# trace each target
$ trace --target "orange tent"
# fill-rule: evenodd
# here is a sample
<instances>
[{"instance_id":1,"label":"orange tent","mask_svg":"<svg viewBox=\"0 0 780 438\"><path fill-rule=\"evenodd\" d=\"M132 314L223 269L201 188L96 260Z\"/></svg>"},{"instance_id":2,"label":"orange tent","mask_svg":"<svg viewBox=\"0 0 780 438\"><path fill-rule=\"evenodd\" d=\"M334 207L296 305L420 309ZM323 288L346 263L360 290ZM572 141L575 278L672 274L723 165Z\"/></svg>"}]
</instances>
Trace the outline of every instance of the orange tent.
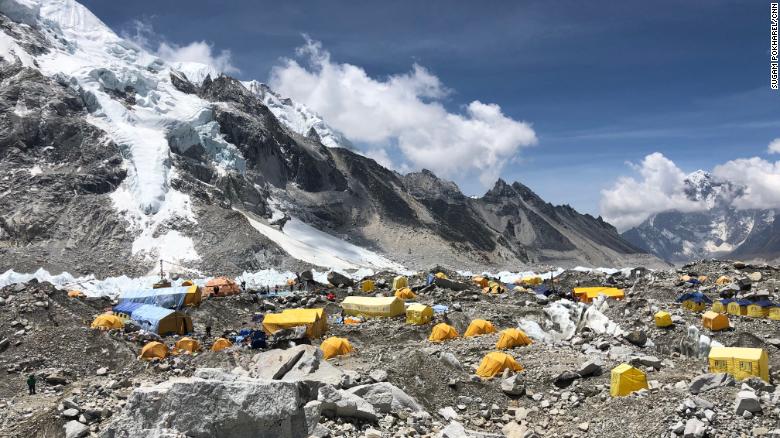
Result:
<instances>
[{"instance_id":1,"label":"orange tent","mask_svg":"<svg viewBox=\"0 0 780 438\"><path fill-rule=\"evenodd\" d=\"M211 348L211 351L215 351L216 352L221 351L230 347L233 345L230 341L224 338L218 338L213 344Z\"/></svg>"},{"instance_id":2,"label":"orange tent","mask_svg":"<svg viewBox=\"0 0 780 438\"><path fill-rule=\"evenodd\" d=\"M470 337L497 332L492 323L486 320L480 319L474 319L470 324L464 334L464 337Z\"/></svg>"},{"instance_id":3,"label":"orange tent","mask_svg":"<svg viewBox=\"0 0 780 438\"><path fill-rule=\"evenodd\" d=\"M477 375L484 378L491 378L504 371L504 369L509 369L516 372L523 370L523 366L516 362L514 358L502 352L491 352L486 355L481 362L476 372Z\"/></svg>"},{"instance_id":4,"label":"orange tent","mask_svg":"<svg viewBox=\"0 0 780 438\"><path fill-rule=\"evenodd\" d=\"M84 296L84 295L81 291L77 290L71 290L67 292L69 298L79 298Z\"/></svg>"},{"instance_id":5,"label":"orange tent","mask_svg":"<svg viewBox=\"0 0 780 438\"><path fill-rule=\"evenodd\" d=\"M168 348L164 343L153 341L146 344L142 349L139 358L146 360L160 359L164 359L168 354Z\"/></svg>"},{"instance_id":6,"label":"orange tent","mask_svg":"<svg viewBox=\"0 0 780 438\"><path fill-rule=\"evenodd\" d=\"M174 352L187 352L192 353L196 352L200 350L200 343L196 340L190 337L183 337L175 343Z\"/></svg>"},{"instance_id":7,"label":"orange tent","mask_svg":"<svg viewBox=\"0 0 780 438\"><path fill-rule=\"evenodd\" d=\"M431 334L428 341L435 342L439 342L444 341L450 339L454 339L458 337L458 334L455 328L445 323L440 323L433 327Z\"/></svg>"},{"instance_id":8,"label":"orange tent","mask_svg":"<svg viewBox=\"0 0 780 438\"><path fill-rule=\"evenodd\" d=\"M216 296L220 297L238 294L240 291L240 286L235 281L225 277L217 277L208 281L203 288L202 295L205 297L212 296Z\"/></svg>"}]
</instances>

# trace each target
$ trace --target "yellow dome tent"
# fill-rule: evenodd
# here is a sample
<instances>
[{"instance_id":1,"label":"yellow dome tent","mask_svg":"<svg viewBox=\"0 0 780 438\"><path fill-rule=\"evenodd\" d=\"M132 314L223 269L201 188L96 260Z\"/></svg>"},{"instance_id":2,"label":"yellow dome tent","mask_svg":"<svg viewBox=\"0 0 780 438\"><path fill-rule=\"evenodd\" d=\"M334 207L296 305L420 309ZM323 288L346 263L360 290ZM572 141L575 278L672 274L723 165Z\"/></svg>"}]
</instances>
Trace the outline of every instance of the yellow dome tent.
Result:
<instances>
[{"instance_id":1,"label":"yellow dome tent","mask_svg":"<svg viewBox=\"0 0 780 438\"><path fill-rule=\"evenodd\" d=\"M396 290L395 294L395 298L396 297L402 300L412 299L416 298L416 296L409 287L405 287L404 288Z\"/></svg>"},{"instance_id":2,"label":"yellow dome tent","mask_svg":"<svg viewBox=\"0 0 780 438\"><path fill-rule=\"evenodd\" d=\"M716 280L716 284L719 285L723 285L727 284L731 282L731 280L729 277L725 276L721 276Z\"/></svg>"},{"instance_id":3,"label":"yellow dome tent","mask_svg":"<svg viewBox=\"0 0 780 438\"><path fill-rule=\"evenodd\" d=\"M217 338L211 347L211 351L218 352L228 348L232 347L233 344L228 340L224 338Z\"/></svg>"},{"instance_id":4,"label":"yellow dome tent","mask_svg":"<svg viewBox=\"0 0 780 438\"><path fill-rule=\"evenodd\" d=\"M376 317L393 317L405 314L404 302L396 297L376 297L354 296L348 296L342 301L341 306L345 314L351 316Z\"/></svg>"},{"instance_id":5,"label":"yellow dome tent","mask_svg":"<svg viewBox=\"0 0 780 438\"><path fill-rule=\"evenodd\" d=\"M768 318L772 320L780 320L780 306L775 306L770 308L768 312Z\"/></svg>"},{"instance_id":6,"label":"yellow dome tent","mask_svg":"<svg viewBox=\"0 0 780 438\"><path fill-rule=\"evenodd\" d=\"M672 326L673 324L671 316L668 312L664 311L659 311L654 315L654 319L656 326L660 328Z\"/></svg>"},{"instance_id":7,"label":"yellow dome tent","mask_svg":"<svg viewBox=\"0 0 780 438\"><path fill-rule=\"evenodd\" d=\"M710 372L715 373L727 373L732 375L735 379L740 380L754 376L769 382L768 356L764 349L756 348L714 347L710 350L708 358Z\"/></svg>"},{"instance_id":8,"label":"yellow dome tent","mask_svg":"<svg viewBox=\"0 0 780 438\"><path fill-rule=\"evenodd\" d=\"M431 333L429 337L429 341L434 342L439 342L451 339L454 339L458 337L458 334L454 327L444 323L441 323L434 326Z\"/></svg>"},{"instance_id":9,"label":"yellow dome tent","mask_svg":"<svg viewBox=\"0 0 780 438\"><path fill-rule=\"evenodd\" d=\"M702 319L702 323L703 327L707 328L712 331L717 331L727 329L730 327L729 321L728 317L724 314L711 311L708 311L703 314Z\"/></svg>"},{"instance_id":10,"label":"yellow dome tent","mask_svg":"<svg viewBox=\"0 0 780 438\"><path fill-rule=\"evenodd\" d=\"M488 284L489 280L483 276L475 276L472 278L472 282L479 287L482 288L488 287Z\"/></svg>"},{"instance_id":11,"label":"yellow dome tent","mask_svg":"<svg viewBox=\"0 0 780 438\"><path fill-rule=\"evenodd\" d=\"M543 280L540 276L528 276L521 279L520 279L518 284L525 286L538 286L542 284Z\"/></svg>"},{"instance_id":12,"label":"yellow dome tent","mask_svg":"<svg viewBox=\"0 0 780 438\"><path fill-rule=\"evenodd\" d=\"M506 291L506 287L505 287L501 284L495 281L489 281L488 286L483 288L483 293L490 293L494 294L505 293Z\"/></svg>"},{"instance_id":13,"label":"yellow dome tent","mask_svg":"<svg viewBox=\"0 0 780 438\"><path fill-rule=\"evenodd\" d=\"M434 313L432 307L422 304L417 303L409 305L406 309L406 323L409 324L419 325L426 324L431 321Z\"/></svg>"},{"instance_id":14,"label":"yellow dome tent","mask_svg":"<svg viewBox=\"0 0 780 438\"><path fill-rule=\"evenodd\" d=\"M496 345L496 349L508 349L520 346L532 345L532 340L523 331L515 328L510 328L501 331L499 339Z\"/></svg>"},{"instance_id":15,"label":"yellow dome tent","mask_svg":"<svg viewBox=\"0 0 780 438\"><path fill-rule=\"evenodd\" d=\"M616 367L611 370L611 382L610 393L612 397L619 397L628 395L639 390L648 388L646 376L644 372L628 364L624 363Z\"/></svg>"},{"instance_id":16,"label":"yellow dome tent","mask_svg":"<svg viewBox=\"0 0 780 438\"><path fill-rule=\"evenodd\" d=\"M448 279L447 275L442 272L437 272L435 275L436 278L443 279Z\"/></svg>"},{"instance_id":17,"label":"yellow dome tent","mask_svg":"<svg viewBox=\"0 0 780 438\"><path fill-rule=\"evenodd\" d=\"M516 372L523 370L523 367L507 354L500 352L490 352L482 360L476 372L477 375L484 378L491 378L503 372L506 368Z\"/></svg>"},{"instance_id":18,"label":"yellow dome tent","mask_svg":"<svg viewBox=\"0 0 780 438\"><path fill-rule=\"evenodd\" d=\"M111 314L101 314L95 318L91 325L91 329L111 330L109 329L120 329L124 327L124 323L121 318L115 315Z\"/></svg>"},{"instance_id":19,"label":"yellow dome tent","mask_svg":"<svg viewBox=\"0 0 780 438\"><path fill-rule=\"evenodd\" d=\"M338 356L345 355L353 351L353 349L350 343L347 339L338 337L330 337L322 342L320 347L323 352L323 358L328 359Z\"/></svg>"},{"instance_id":20,"label":"yellow dome tent","mask_svg":"<svg viewBox=\"0 0 780 438\"><path fill-rule=\"evenodd\" d=\"M84 295L81 291L77 290L69 290L67 294L69 298L80 298L84 296Z\"/></svg>"},{"instance_id":21,"label":"yellow dome tent","mask_svg":"<svg viewBox=\"0 0 780 438\"><path fill-rule=\"evenodd\" d=\"M392 290L396 290L408 287L408 278L405 276L397 276L393 279L392 286Z\"/></svg>"},{"instance_id":22,"label":"yellow dome tent","mask_svg":"<svg viewBox=\"0 0 780 438\"><path fill-rule=\"evenodd\" d=\"M282 329L300 326L305 326L307 335L311 339L318 338L324 335L327 330L327 316L323 308L310 309L296 308L294 309L286 309L279 313L274 313L266 314L263 320L262 324L264 331L268 334L272 334Z\"/></svg>"},{"instance_id":23,"label":"yellow dome tent","mask_svg":"<svg viewBox=\"0 0 780 438\"><path fill-rule=\"evenodd\" d=\"M174 351L179 352L186 352L193 353L198 351L201 349L200 344L197 340L189 337L183 337L175 343Z\"/></svg>"},{"instance_id":24,"label":"yellow dome tent","mask_svg":"<svg viewBox=\"0 0 780 438\"><path fill-rule=\"evenodd\" d=\"M480 319L474 319L470 324L465 332L464 337L470 337L482 335L496 332L496 330L492 323L486 320Z\"/></svg>"},{"instance_id":25,"label":"yellow dome tent","mask_svg":"<svg viewBox=\"0 0 780 438\"><path fill-rule=\"evenodd\" d=\"M161 359L165 358L168 354L168 348L165 344L155 341L147 343L142 349L139 358L146 360Z\"/></svg>"},{"instance_id":26,"label":"yellow dome tent","mask_svg":"<svg viewBox=\"0 0 780 438\"><path fill-rule=\"evenodd\" d=\"M360 284L360 290L365 293L369 293L374 291L375 289L375 283L371 280L363 280Z\"/></svg>"}]
</instances>

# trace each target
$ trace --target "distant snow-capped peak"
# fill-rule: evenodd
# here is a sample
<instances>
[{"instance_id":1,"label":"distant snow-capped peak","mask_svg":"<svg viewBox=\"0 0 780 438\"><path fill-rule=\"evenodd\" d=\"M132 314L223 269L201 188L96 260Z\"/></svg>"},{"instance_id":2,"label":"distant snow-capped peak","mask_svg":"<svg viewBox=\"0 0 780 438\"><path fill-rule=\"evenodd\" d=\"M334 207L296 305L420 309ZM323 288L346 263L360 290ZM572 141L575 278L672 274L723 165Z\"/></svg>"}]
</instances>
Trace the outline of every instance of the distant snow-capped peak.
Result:
<instances>
[{"instance_id":1,"label":"distant snow-capped peak","mask_svg":"<svg viewBox=\"0 0 780 438\"><path fill-rule=\"evenodd\" d=\"M266 84L255 80L241 82L245 87L260 98L282 124L291 130L303 136L309 136L312 129L317 135L321 143L327 147L333 147L352 148L351 143L339 132L325 123L322 117L304 105L287 98L281 96L275 92Z\"/></svg>"}]
</instances>

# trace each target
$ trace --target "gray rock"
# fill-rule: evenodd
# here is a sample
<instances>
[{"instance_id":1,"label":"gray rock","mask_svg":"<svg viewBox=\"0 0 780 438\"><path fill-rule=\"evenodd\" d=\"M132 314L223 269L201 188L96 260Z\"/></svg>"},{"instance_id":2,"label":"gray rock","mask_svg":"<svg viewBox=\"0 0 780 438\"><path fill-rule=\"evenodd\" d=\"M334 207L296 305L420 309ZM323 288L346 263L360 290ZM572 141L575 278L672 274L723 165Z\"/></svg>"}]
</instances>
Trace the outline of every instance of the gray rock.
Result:
<instances>
[{"instance_id":1,"label":"gray rock","mask_svg":"<svg viewBox=\"0 0 780 438\"><path fill-rule=\"evenodd\" d=\"M630 361L630 365L637 366L642 366L651 367L657 370L660 370L662 366L662 360L654 356L642 356L634 358Z\"/></svg>"},{"instance_id":2,"label":"gray rock","mask_svg":"<svg viewBox=\"0 0 780 438\"><path fill-rule=\"evenodd\" d=\"M520 396L524 395L526 389L524 380L521 376L521 374L517 374L502 381L500 387L503 392L508 395L513 396Z\"/></svg>"},{"instance_id":3,"label":"gray rock","mask_svg":"<svg viewBox=\"0 0 780 438\"><path fill-rule=\"evenodd\" d=\"M683 438L699 438L703 437L706 431L706 427L703 422L695 418L690 418L692 419L687 420L683 434Z\"/></svg>"},{"instance_id":4,"label":"gray rock","mask_svg":"<svg viewBox=\"0 0 780 438\"><path fill-rule=\"evenodd\" d=\"M751 391L738 391L735 402L735 413L738 415L743 415L743 413L747 411L753 414L762 412L761 404L757 395Z\"/></svg>"},{"instance_id":5,"label":"gray rock","mask_svg":"<svg viewBox=\"0 0 780 438\"><path fill-rule=\"evenodd\" d=\"M571 371L565 371L560 374L554 378L553 383L556 387L560 388L564 388L570 386L573 381L578 379L582 377L578 373Z\"/></svg>"},{"instance_id":6,"label":"gray rock","mask_svg":"<svg viewBox=\"0 0 780 438\"><path fill-rule=\"evenodd\" d=\"M599 361L593 360L589 360L581 365L577 373L582 377L587 377L600 375L603 371L603 364Z\"/></svg>"},{"instance_id":7,"label":"gray rock","mask_svg":"<svg viewBox=\"0 0 780 438\"><path fill-rule=\"evenodd\" d=\"M637 346L642 347L647 343L647 335L642 331L636 330L629 333L624 337L630 343Z\"/></svg>"},{"instance_id":8,"label":"gray rock","mask_svg":"<svg viewBox=\"0 0 780 438\"><path fill-rule=\"evenodd\" d=\"M322 351L317 347L310 345L300 345L286 350L275 349L260 353L253 357L250 372L250 376L264 379L281 380L290 382L301 381L315 383L315 387L321 384L327 384L337 386L342 383L343 372L331 364L322 359Z\"/></svg>"},{"instance_id":9,"label":"gray rock","mask_svg":"<svg viewBox=\"0 0 780 438\"><path fill-rule=\"evenodd\" d=\"M107 374L108 373L108 369L105 367L101 367L96 371L96 375L99 376L103 376Z\"/></svg>"},{"instance_id":10,"label":"gray rock","mask_svg":"<svg viewBox=\"0 0 780 438\"><path fill-rule=\"evenodd\" d=\"M731 386L735 384L735 380L731 375L724 373L706 373L698 376L691 380L688 387L690 392L693 394L697 394L708 391L715 388L723 386Z\"/></svg>"},{"instance_id":11,"label":"gray rock","mask_svg":"<svg viewBox=\"0 0 780 438\"><path fill-rule=\"evenodd\" d=\"M412 397L396 386L388 382L382 382L371 384L357 386L346 391L362 398L374 406L377 411L382 413L406 411L417 412L423 412L422 406Z\"/></svg>"},{"instance_id":12,"label":"gray rock","mask_svg":"<svg viewBox=\"0 0 780 438\"><path fill-rule=\"evenodd\" d=\"M462 366L461 364L455 355L449 352L442 352L440 355L440 360L447 366L452 369L457 370L461 370Z\"/></svg>"},{"instance_id":13,"label":"gray rock","mask_svg":"<svg viewBox=\"0 0 780 438\"><path fill-rule=\"evenodd\" d=\"M66 418L76 418L78 417L80 413L78 409L71 408L67 409L66 409L62 412L62 416Z\"/></svg>"},{"instance_id":14,"label":"gray rock","mask_svg":"<svg viewBox=\"0 0 780 438\"><path fill-rule=\"evenodd\" d=\"M175 378L152 387L137 388L131 395L124 409L103 431L101 436L107 438L118 436L129 438L153 436L163 429L170 429L189 436L213 436L256 437L258 431L263 431L264 436L275 436L289 438L306 436L308 431L304 403L296 383L258 379L226 372L220 369L198 369L191 378Z\"/></svg>"},{"instance_id":15,"label":"gray rock","mask_svg":"<svg viewBox=\"0 0 780 438\"><path fill-rule=\"evenodd\" d=\"M462 424L456 421L452 421L444 428L443 428L437 436L437 438L470 438L466 431Z\"/></svg>"},{"instance_id":16,"label":"gray rock","mask_svg":"<svg viewBox=\"0 0 780 438\"><path fill-rule=\"evenodd\" d=\"M10 345L10 342L8 338L3 338L5 339L0 340L0 353L4 352Z\"/></svg>"},{"instance_id":17,"label":"gray rock","mask_svg":"<svg viewBox=\"0 0 780 438\"><path fill-rule=\"evenodd\" d=\"M334 271L330 271L327 276L327 281L334 286L349 287L354 285L354 281L349 277Z\"/></svg>"},{"instance_id":18,"label":"gray rock","mask_svg":"<svg viewBox=\"0 0 780 438\"><path fill-rule=\"evenodd\" d=\"M322 404L322 413L327 416L336 418L341 417L354 418L373 422L377 420L376 412L373 406L369 402L358 396L346 391L338 390L329 384L319 388L318 399Z\"/></svg>"},{"instance_id":19,"label":"gray rock","mask_svg":"<svg viewBox=\"0 0 780 438\"><path fill-rule=\"evenodd\" d=\"M86 436L89 432L89 427L75 420L71 420L65 424L64 429L66 438L81 438Z\"/></svg>"},{"instance_id":20,"label":"gray rock","mask_svg":"<svg viewBox=\"0 0 780 438\"><path fill-rule=\"evenodd\" d=\"M386 370L380 369L374 369L376 370L372 370L369 374L369 378L370 378L375 382L383 382L387 381L388 377L388 374Z\"/></svg>"},{"instance_id":21,"label":"gray rock","mask_svg":"<svg viewBox=\"0 0 780 438\"><path fill-rule=\"evenodd\" d=\"M313 434L321 418L322 404L319 400L312 400L307 403L304 407L304 411L305 415L308 433L309 435Z\"/></svg>"},{"instance_id":22,"label":"gray rock","mask_svg":"<svg viewBox=\"0 0 780 438\"><path fill-rule=\"evenodd\" d=\"M448 406L438 410L439 415L440 415L446 420L456 420L460 417L459 416L455 410L455 409L450 406Z\"/></svg>"}]
</instances>

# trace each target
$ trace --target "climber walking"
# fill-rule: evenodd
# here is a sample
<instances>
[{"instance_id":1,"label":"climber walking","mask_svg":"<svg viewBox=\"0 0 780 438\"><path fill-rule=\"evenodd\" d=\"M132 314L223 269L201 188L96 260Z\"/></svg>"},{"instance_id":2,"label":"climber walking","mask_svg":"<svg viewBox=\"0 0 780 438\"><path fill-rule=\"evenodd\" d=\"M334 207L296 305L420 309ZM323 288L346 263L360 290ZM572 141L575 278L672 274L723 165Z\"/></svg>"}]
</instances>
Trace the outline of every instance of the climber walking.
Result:
<instances>
[{"instance_id":1,"label":"climber walking","mask_svg":"<svg viewBox=\"0 0 780 438\"><path fill-rule=\"evenodd\" d=\"M34 374L30 374L27 380L28 389L29 395L35 395L36 393L36 378Z\"/></svg>"}]
</instances>

